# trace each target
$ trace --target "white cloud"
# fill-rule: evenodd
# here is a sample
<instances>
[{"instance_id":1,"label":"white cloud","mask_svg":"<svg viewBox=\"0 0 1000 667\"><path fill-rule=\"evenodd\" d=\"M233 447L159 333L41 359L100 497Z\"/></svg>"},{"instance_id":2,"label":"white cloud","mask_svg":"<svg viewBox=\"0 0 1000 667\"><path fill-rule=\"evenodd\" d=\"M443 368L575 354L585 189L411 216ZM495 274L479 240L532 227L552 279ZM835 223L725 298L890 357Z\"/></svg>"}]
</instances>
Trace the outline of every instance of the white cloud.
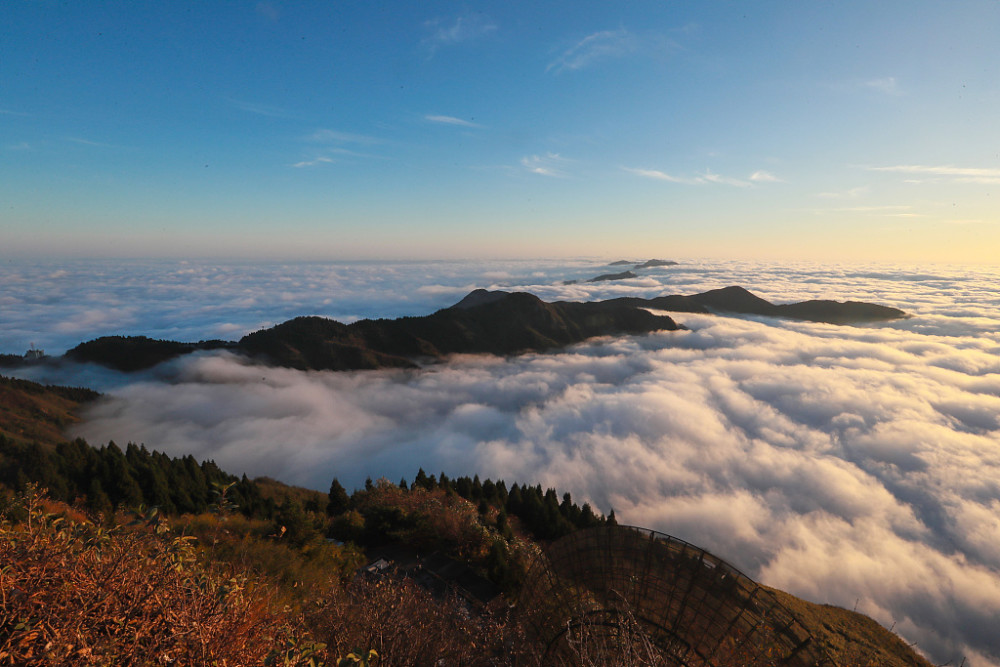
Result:
<instances>
[{"instance_id":1,"label":"white cloud","mask_svg":"<svg viewBox=\"0 0 1000 667\"><path fill-rule=\"evenodd\" d=\"M711 183L729 185L739 187L747 187L751 185L751 181L724 176L716 173L707 168L704 173L693 176L676 176L657 170L623 167L624 171L646 178L682 184L695 185L702 185ZM778 180L766 172L755 172L750 178L754 181Z\"/></svg>"},{"instance_id":2,"label":"white cloud","mask_svg":"<svg viewBox=\"0 0 1000 667\"><path fill-rule=\"evenodd\" d=\"M548 153L545 155L535 155L527 156L521 159L521 165L529 171L535 174L553 177L565 177L564 165L571 161L555 153Z\"/></svg>"},{"instance_id":3,"label":"white cloud","mask_svg":"<svg viewBox=\"0 0 1000 667\"><path fill-rule=\"evenodd\" d=\"M293 164L292 166L296 168L310 167L333 162L331 158L321 156L313 159L312 160L302 161Z\"/></svg>"},{"instance_id":4,"label":"white cloud","mask_svg":"<svg viewBox=\"0 0 1000 667\"><path fill-rule=\"evenodd\" d=\"M764 170L757 170L750 175L749 180L756 183L771 182L784 182L784 181L772 173Z\"/></svg>"},{"instance_id":5,"label":"white cloud","mask_svg":"<svg viewBox=\"0 0 1000 667\"><path fill-rule=\"evenodd\" d=\"M720 175L715 173L708 169L706 171L697 177L707 182L730 185L741 187L746 187L750 185L750 183L744 180Z\"/></svg>"},{"instance_id":6,"label":"white cloud","mask_svg":"<svg viewBox=\"0 0 1000 667\"><path fill-rule=\"evenodd\" d=\"M95 141L78 137L65 137L63 140L81 145L104 148L119 148L119 146L102 142Z\"/></svg>"},{"instance_id":7,"label":"white cloud","mask_svg":"<svg viewBox=\"0 0 1000 667\"><path fill-rule=\"evenodd\" d=\"M382 139L366 135L344 132L328 129L319 129L309 136L309 140L321 143L332 143L341 144L345 143L368 144L376 144L383 143Z\"/></svg>"},{"instance_id":8,"label":"white cloud","mask_svg":"<svg viewBox=\"0 0 1000 667\"><path fill-rule=\"evenodd\" d=\"M692 179L687 179L675 176L659 170L623 167L623 170L642 177L657 180L661 180L669 182L692 184L698 182Z\"/></svg>"},{"instance_id":9,"label":"white cloud","mask_svg":"<svg viewBox=\"0 0 1000 667\"><path fill-rule=\"evenodd\" d=\"M902 95L902 91L895 77L883 77L864 81L863 85L865 88L879 92L887 95L896 96Z\"/></svg>"},{"instance_id":10,"label":"white cloud","mask_svg":"<svg viewBox=\"0 0 1000 667\"><path fill-rule=\"evenodd\" d=\"M365 316L426 313L454 302L471 286L530 290L550 300L692 292L738 283L775 302L828 298L873 301L903 308L915 317L880 326L852 327L678 313L688 331L596 340L559 354L532 354L519 357L457 356L451 363L405 372L309 373L255 366L226 355L200 355L133 378L83 367L80 382L104 382L112 397L94 409L79 431L93 443L135 440L169 452L213 458L227 470L269 475L324 490L333 476L357 486L367 475L411 478L417 468L555 486L606 511L613 506L619 520L662 530L705 547L766 582L819 601L860 609L914 641L938 663L978 654L985 665L1000 665L1000 642L994 628L1000 609L1000 312L996 270L940 267L782 265L757 262L689 262L629 284L561 284L564 279L596 276L600 263L471 263L461 264L325 264L282 266L138 263L110 269L94 264L0 266L0 279L19 306L5 320L3 336L50 336L60 321L78 333L144 333L195 341L211 330L235 331L306 313Z\"/></svg>"},{"instance_id":11,"label":"white cloud","mask_svg":"<svg viewBox=\"0 0 1000 667\"><path fill-rule=\"evenodd\" d=\"M569 70L579 70L597 61L622 57L638 51L639 41L637 37L624 28L613 30L596 32L585 37L564 52L547 66L546 71L551 71L557 74Z\"/></svg>"},{"instance_id":12,"label":"white cloud","mask_svg":"<svg viewBox=\"0 0 1000 667\"><path fill-rule=\"evenodd\" d=\"M435 19L424 23L424 27L430 34L423 40L423 44L433 52L440 48L475 41L498 30L498 26L486 15L478 13L459 16L452 19Z\"/></svg>"},{"instance_id":13,"label":"white cloud","mask_svg":"<svg viewBox=\"0 0 1000 667\"><path fill-rule=\"evenodd\" d=\"M442 115L425 115L425 120L435 123L449 125L453 125L472 128L479 128L483 126L474 122L450 116Z\"/></svg>"},{"instance_id":14,"label":"white cloud","mask_svg":"<svg viewBox=\"0 0 1000 667\"><path fill-rule=\"evenodd\" d=\"M918 175L945 179L951 182L995 184L1000 182L1000 169L996 168L964 167L959 167L951 165L910 165L877 166L865 167L870 171L886 172Z\"/></svg>"},{"instance_id":15,"label":"white cloud","mask_svg":"<svg viewBox=\"0 0 1000 667\"><path fill-rule=\"evenodd\" d=\"M844 198L849 199L854 199L868 193L871 188L868 186L859 186L843 191L836 192L834 191L817 193L820 198L838 199Z\"/></svg>"}]
</instances>

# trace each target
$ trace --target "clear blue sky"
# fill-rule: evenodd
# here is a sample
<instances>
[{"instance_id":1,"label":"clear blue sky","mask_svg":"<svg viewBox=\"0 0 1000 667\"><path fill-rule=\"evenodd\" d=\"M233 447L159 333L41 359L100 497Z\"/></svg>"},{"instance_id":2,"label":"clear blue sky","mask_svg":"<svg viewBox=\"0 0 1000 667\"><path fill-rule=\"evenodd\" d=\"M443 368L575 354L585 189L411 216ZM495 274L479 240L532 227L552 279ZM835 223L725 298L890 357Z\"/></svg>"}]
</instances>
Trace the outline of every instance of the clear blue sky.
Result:
<instances>
[{"instance_id":1,"label":"clear blue sky","mask_svg":"<svg viewBox=\"0 0 1000 667\"><path fill-rule=\"evenodd\" d=\"M992 1L586 2L67 2L10 0L0 5L0 254L11 256L217 256L329 258L608 255L972 261L997 261L1000 239L1000 2Z\"/></svg>"}]
</instances>

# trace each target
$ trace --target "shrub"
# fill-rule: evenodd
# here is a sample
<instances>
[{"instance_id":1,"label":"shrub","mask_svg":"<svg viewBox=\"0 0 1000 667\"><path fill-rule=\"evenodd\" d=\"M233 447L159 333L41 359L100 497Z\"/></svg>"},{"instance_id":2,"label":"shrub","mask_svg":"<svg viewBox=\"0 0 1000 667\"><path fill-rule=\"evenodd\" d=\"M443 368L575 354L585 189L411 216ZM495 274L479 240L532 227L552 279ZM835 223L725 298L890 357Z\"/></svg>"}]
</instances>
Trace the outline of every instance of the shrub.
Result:
<instances>
[{"instance_id":1,"label":"shrub","mask_svg":"<svg viewBox=\"0 0 1000 667\"><path fill-rule=\"evenodd\" d=\"M72 664L88 665L219 664L262 664L278 646L285 646L298 630L292 617L271 607L271 590L244 576L229 576L198 564L191 538L159 535L165 525L152 520L146 527L107 529L88 522L74 522L44 511L40 495L30 492L21 500L27 511L23 522L0 521L0 664L33 665ZM309 664L296 648L285 665Z\"/></svg>"}]
</instances>

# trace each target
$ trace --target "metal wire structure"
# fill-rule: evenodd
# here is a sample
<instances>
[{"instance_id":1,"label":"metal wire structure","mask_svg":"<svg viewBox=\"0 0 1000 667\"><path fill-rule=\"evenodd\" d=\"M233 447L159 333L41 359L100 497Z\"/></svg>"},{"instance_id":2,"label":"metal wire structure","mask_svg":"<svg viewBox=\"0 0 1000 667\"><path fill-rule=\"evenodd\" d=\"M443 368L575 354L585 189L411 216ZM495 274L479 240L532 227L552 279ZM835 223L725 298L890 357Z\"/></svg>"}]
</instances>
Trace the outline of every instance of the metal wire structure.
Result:
<instances>
[{"instance_id":1,"label":"metal wire structure","mask_svg":"<svg viewBox=\"0 0 1000 667\"><path fill-rule=\"evenodd\" d=\"M560 664L657 664L691 667L728 667L738 665L784 665L798 667L833 664L809 633L773 594L724 561L702 549L677 538L646 529L614 525L576 531L551 544L529 570L519 605L526 626L546 648L546 658Z\"/></svg>"}]
</instances>

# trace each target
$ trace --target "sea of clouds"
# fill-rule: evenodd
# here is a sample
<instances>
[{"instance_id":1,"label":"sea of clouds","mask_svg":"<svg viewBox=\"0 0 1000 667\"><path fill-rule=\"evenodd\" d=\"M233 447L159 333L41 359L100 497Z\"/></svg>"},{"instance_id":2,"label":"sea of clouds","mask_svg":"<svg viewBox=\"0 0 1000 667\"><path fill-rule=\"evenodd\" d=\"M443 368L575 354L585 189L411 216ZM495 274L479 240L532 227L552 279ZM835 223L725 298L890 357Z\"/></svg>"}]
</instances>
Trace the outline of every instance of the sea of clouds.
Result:
<instances>
[{"instance_id":1,"label":"sea of clouds","mask_svg":"<svg viewBox=\"0 0 1000 667\"><path fill-rule=\"evenodd\" d=\"M162 262L34 264L10 262L0 268L0 352L22 352L31 342L57 353L100 334L140 334L177 340L231 339L300 314L318 314L343 320L423 314L454 303L474 287L530 291L547 300L688 294L738 283L776 304L814 298L870 301L903 309L914 317L882 325L849 327L746 317L674 314L688 330L595 340L558 352L513 357L463 356L416 371L306 372L257 366L227 353L197 354L132 376L87 366L21 369L19 375L43 381L92 386L108 392L76 431L93 443L136 441L169 453L211 458L230 472L269 476L325 491L334 475L351 488L369 477L412 478L417 469L555 486L627 523L657 529L705 547L762 582L816 601L855 608L890 626L936 661L1000 666L1000 268L831 265L704 261L640 271L638 278L615 282L563 284L615 270L592 260L550 262L228 264Z\"/></svg>"}]
</instances>

